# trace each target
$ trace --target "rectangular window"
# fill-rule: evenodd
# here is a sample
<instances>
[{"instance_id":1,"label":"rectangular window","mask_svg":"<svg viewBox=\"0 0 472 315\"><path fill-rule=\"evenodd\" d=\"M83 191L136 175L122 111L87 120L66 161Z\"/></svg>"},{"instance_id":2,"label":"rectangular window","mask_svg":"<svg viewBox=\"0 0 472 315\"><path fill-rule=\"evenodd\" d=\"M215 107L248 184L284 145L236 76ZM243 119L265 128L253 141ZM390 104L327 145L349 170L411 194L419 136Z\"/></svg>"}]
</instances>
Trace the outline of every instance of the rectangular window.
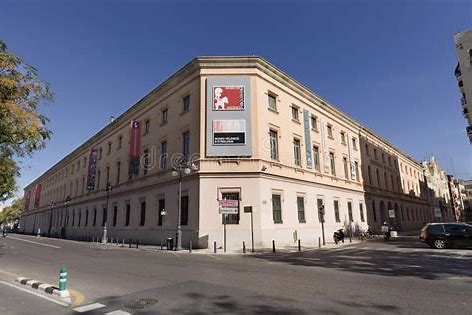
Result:
<instances>
[{"instance_id":1,"label":"rectangular window","mask_svg":"<svg viewBox=\"0 0 472 315\"><path fill-rule=\"evenodd\" d=\"M323 221L324 220L322 212L322 208L323 204L324 204L323 199L319 198L317 200L317 208L318 216L318 220L321 224L322 220L323 217Z\"/></svg>"},{"instance_id":2,"label":"rectangular window","mask_svg":"<svg viewBox=\"0 0 472 315\"><path fill-rule=\"evenodd\" d=\"M330 164L331 168L331 175L335 176L336 175L335 164L335 157L333 152L330 152L329 155Z\"/></svg>"},{"instance_id":3,"label":"rectangular window","mask_svg":"<svg viewBox=\"0 0 472 315\"><path fill-rule=\"evenodd\" d=\"M188 225L189 213L189 200L188 196L182 196L181 199L181 225Z\"/></svg>"},{"instance_id":4,"label":"rectangular window","mask_svg":"<svg viewBox=\"0 0 472 315\"><path fill-rule=\"evenodd\" d=\"M351 222L353 222L352 204L351 200L350 202L349 200L347 204L348 210L348 214L350 223Z\"/></svg>"},{"instance_id":5,"label":"rectangular window","mask_svg":"<svg viewBox=\"0 0 472 315\"><path fill-rule=\"evenodd\" d=\"M273 219L274 223L282 223L282 216L281 199L281 195L276 194L272 194L272 203Z\"/></svg>"},{"instance_id":6,"label":"rectangular window","mask_svg":"<svg viewBox=\"0 0 472 315\"><path fill-rule=\"evenodd\" d=\"M150 129L150 120L146 120L145 123L144 134L145 134L149 133Z\"/></svg>"},{"instance_id":7,"label":"rectangular window","mask_svg":"<svg viewBox=\"0 0 472 315\"><path fill-rule=\"evenodd\" d=\"M276 96L272 94L269 93L268 96L268 107L272 110L276 111L277 110L276 101Z\"/></svg>"},{"instance_id":8,"label":"rectangular window","mask_svg":"<svg viewBox=\"0 0 472 315\"><path fill-rule=\"evenodd\" d=\"M121 165L121 163L119 160L116 165L117 170L116 181L117 186L120 182Z\"/></svg>"},{"instance_id":9,"label":"rectangular window","mask_svg":"<svg viewBox=\"0 0 472 315\"><path fill-rule=\"evenodd\" d=\"M107 222L107 209L108 208L104 207L102 209L102 226L104 227Z\"/></svg>"},{"instance_id":10,"label":"rectangular window","mask_svg":"<svg viewBox=\"0 0 472 315\"><path fill-rule=\"evenodd\" d=\"M160 164L160 168L162 169L166 169L167 157L167 142L165 141L161 143L161 149Z\"/></svg>"},{"instance_id":11,"label":"rectangular window","mask_svg":"<svg viewBox=\"0 0 472 315\"><path fill-rule=\"evenodd\" d=\"M128 203L126 204L125 221L125 226L129 226L130 224L130 210L131 212L130 204Z\"/></svg>"},{"instance_id":12,"label":"rectangular window","mask_svg":"<svg viewBox=\"0 0 472 315\"><path fill-rule=\"evenodd\" d=\"M94 212L93 225L95 228L96 224L97 214L97 210L98 209L94 208Z\"/></svg>"},{"instance_id":13,"label":"rectangular window","mask_svg":"<svg viewBox=\"0 0 472 315\"><path fill-rule=\"evenodd\" d=\"M372 185L371 172L371 168L369 164L367 171L368 171L368 176L369 184Z\"/></svg>"},{"instance_id":14,"label":"rectangular window","mask_svg":"<svg viewBox=\"0 0 472 315\"><path fill-rule=\"evenodd\" d=\"M377 159L378 158L377 153L377 151L374 147L374 158Z\"/></svg>"},{"instance_id":15,"label":"rectangular window","mask_svg":"<svg viewBox=\"0 0 472 315\"><path fill-rule=\"evenodd\" d=\"M345 178L348 179L349 179L349 171L348 162L346 157L343 157L343 163Z\"/></svg>"},{"instance_id":16,"label":"rectangular window","mask_svg":"<svg viewBox=\"0 0 472 315\"><path fill-rule=\"evenodd\" d=\"M149 150L147 149L146 148L143 152L143 174L144 176L148 174L149 160Z\"/></svg>"},{"instance_id":17,"label":"rectangular window","mask_svg":"<svg viewBox=\"0 0 472 315\"><path fill-rule=\"evenodd\" d=\"M168 122L168 109L163 109L162 112L162 124L164 124Z\"/></svg>"},{"instance_id":18,"label":"rectangular window","mask_svg":"<svg viewBox=\"0 0 472 315\"><path fill-rule=\"evenodd\" d=\"M110 184L109 183L110 172L110 168L108 165L106 168L106 185Z\"/></svg>"},{"instance_id":19,"label":"rectangular window","mask_svg":"<svg viewBox=\"0 0 472 315\"><path fill-rule=\"evenodd\" d=\"M239 208L237 214L230 214L222 215L222 224L224 224L226 220L226 225L227 224L239 224L240 217L239 212ZM226 192L222 193L222 199L225 200L238 200L240 199L239 194L239 192ZM238 208L239 206L239 201L238 203Z\"/></svg>"},{"instance_id":20,"label":"rectangular window","mask_svg":"<svg viewBox=\"0 0 472 315\"><path fill-rule=\"evenodd\" d=\"M365 144L365 149L367 157L368 156L370 156L370 152L368 144Z\"/></svg>"},{"instance_id":21,"label":"rectangular window","mask_svg":"<svg viewBox=\"0 0 472 315\"><path fill-rule=\"evenodd\" d=\"M305 217L304 198L305 197L300 196L297 197L297 201L298 217L299 223L304 223L306 222Z\"/></svg>"},{"instance_id":22,"label":"rectangular window","mask_svg":"<svg viewBox=\"0 0 472 315\"><path fill-rule=\"evenodd\" d=\"M189 131L187 131L183 133L183 154L186 161L188 161L189 155L189 147L190 135Z\"/></svg>"},{"instance_id":23,"label":"rectangular window","mask_svg":"<svg viewBox=\"0 0 472 315\"><path fill-rule=\"evenodd\" d=\"M300 141L299 139L295 139L293 140L294 158L294 162L296 166L301 166L301 156Z\"/></svg>"},{"instance_id":24,"label":"rectangular window","mask_svg":"<svg viewBox=\"0 0 472 315\"><path fill-rule=\"evenodd\" d=\"M298 107L294 106L292 106L291 109L292 120L299 121L299 114Z\"/></svg>"},{"instance_id":25,"label":"rectangular window","mask_svg":"<svg viewBox=\"0 0 472 315\"><path fill-rule=\"evenodd\" d=\"M117 212L118 210L117 205L114 205L113 210L113 226L116 226L117 220Z\"/></svg>"},{"instance_id":26,"label":"rectangular window","mask_svg":"<svg viewBox=\"0 0 472 315\"><path fill-rule=\"evenodd\" d=\"M360 181L359 166L357 161L355 161L354 164L354 168L356 181Z\"/></svg>"},{"instance_id":27,"label":"rectangular window","mask_svg":"<svg viewBox=\"0 0 472 315\"><path fill-rule=\"evenodd\" d=\"M312 115L311 118L311 125L312 129L317 130L317 117Z\"/></svg>"},{"instance_id":28,"label":"rectangular window","mask_svg":"<svg viewBox=\"0 0 472 315\"><path fill-rule=\"evenodd\" d=\"M111 142L108 142L107 153L107 155L110 155L111 154L112 144Z\"/></svg>"},{"instance_id":29,"label":"rectangular window","mask_svg":"<svg viewBox=\"0 0 472 315\"><path fill-rule=\"evenodd\" d=\"M315 145L314 147L313 145L313 157L314 169L318 171L320 171L320 156L319 147Z\"/></svg>"},{"instance_id":30,"label":"rectangular window","mask_svg":"<svg viewBox=\"0 0 472 315\"><path fill-rule=\"evenodd\" d=\"M338 200L334 200L334 210L335 220L336 222L340 222L339 204L339 201Z\"/></svg>"},{"instance_id":31,"label":"rectangular window","mask_svg":"<svg viewBox=\"0 0 472 315\"><path fill-rule=\"evenodd\" d=\"M159 199L158 202L158 212L159 210L158 219L158 225L161 226L162 226L164 216L160 213L163 211L165 211L165 199Z\"/></svg>"},{"instance_id":32,"label":"rectangular window","mask_svg":"<svg viewBox=\"0 0 472 315\"><path fill-rule=\"evenodd\" d=\"M352 138L352 146L354 150L357 150L357 142L356 138Z\"/></svg>"},{"instance_id":33,"label":"rectangular window","mask_svg":"<svg viewBox=\"0 0 472 315\"><path fill-rule=\"evenodd\" d=\"M140 226L144 226L145 225L146 211L146 202L141 202L141 207L140 222Z\"/></svg>"},{"instance_id":34,"label":"rectangular window","mask_svg":"<svg viewBox=\"0 0 472 315\"><path fill-rule=\"evenodd\" d=\"M278 160L278 134L276 131L272 130L270 130L270 155L272 160Z\"/></svg>"},{"instance_id":35,"label":"rectangular window","mask_svg":"<svg viewBox=\"0 0 472 315\"><path fill-rule=\"evenodd\" d=\"M190 108L191 103L190 102L190 95L188 95L183 98L183 111L188 111Z\"/></svg>"},{"instance_id":36,"label":"rectangular window","mask_svg":"<svg viewBox=\"0 0 472 315\"><path fill-rule=\"evenodd\" d=\"M365 222L364 215L363 203L359 203L359 208L360 218L361 222Z\"/></svg>"},{"instance_id":37,"label":"rectangular window","mask_svg":"<svg viewBox=\"0 0 472 315\"><path fill-rule=\"evenodd\" d=\"M86 215L85 222L84 226L88 226L88 222L89 214L88 208L86 211Z\"/></svg>"},{"instance_id":38,"label":"rectangular window","mask_svg":"<svg viewBox=\"0 0 472 315\"><path fill-rule=\"evenodd\" d=\"M375 201L373 199L372 204L372 210L374 222L378 221L377 220L376 209L375 205Z\"/></svg>"},{"instance_id":39,"label":"rectangular window","mask_svg":"<svg viewBox=\"0 0 472 315\"><path fill-rule=\"evenodd\" d=\"M333 138L333 129L331 125L327 125L327 133L329 138Z\"/></svg>"},{"instance_id":40,"label":"rectangular window","mask_svg":"<svg viewBox=\"0 0 472 315\"><path fill-rule=\"evenodd\" d=\"M118 136L118 144L117 149L120 149L122 146L122 136L120 136L122 135Z\"/></svg>"},{"instance_id":41,"label":"rectangular window","mask_svg":"<svg viewBox=\"0 0 472 315\"><path fill-rule=\"evenodd\" d=\"M341 137L341 142L342 144L346 144L346 137L345 132L341 131L340 135Z\"/></svg>"}]
</instances>

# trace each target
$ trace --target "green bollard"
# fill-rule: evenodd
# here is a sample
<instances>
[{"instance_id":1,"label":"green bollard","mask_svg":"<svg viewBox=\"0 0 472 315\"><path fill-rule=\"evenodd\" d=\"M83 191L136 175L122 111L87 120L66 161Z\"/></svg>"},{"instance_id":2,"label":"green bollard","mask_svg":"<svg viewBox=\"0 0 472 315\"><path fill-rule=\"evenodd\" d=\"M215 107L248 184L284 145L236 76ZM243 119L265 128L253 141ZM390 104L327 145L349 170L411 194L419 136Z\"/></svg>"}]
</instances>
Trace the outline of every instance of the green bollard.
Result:
<instances>
[{"instance_id":1,"label":"green bollard","mask_svg":"<svg viewBox=\"0 0 472 315\"><path fill-rule=\"evenodd\" d=\"M67 283L67 279L68 271L66 268L61 268L60 271L59 280L59 284L58 286L60 291L62 291L66 290Z\"/></svg>"}]
</instances>

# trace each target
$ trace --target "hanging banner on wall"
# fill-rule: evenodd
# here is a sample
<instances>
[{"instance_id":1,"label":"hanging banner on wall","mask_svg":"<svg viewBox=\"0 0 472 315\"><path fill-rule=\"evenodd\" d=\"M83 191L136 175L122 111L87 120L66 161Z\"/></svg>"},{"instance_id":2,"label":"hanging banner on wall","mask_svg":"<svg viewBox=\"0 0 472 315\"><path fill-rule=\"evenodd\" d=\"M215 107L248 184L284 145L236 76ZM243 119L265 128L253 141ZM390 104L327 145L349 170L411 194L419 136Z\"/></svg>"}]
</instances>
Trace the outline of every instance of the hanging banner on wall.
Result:
<instances>
[{"instance_id":1,"label":"hanging banner on wall","mask_svg":"<svg viewBox=\"0 0 472 315\"><path fill-rule=\"evenodd\" d=\"M213 110L245 110L244 101L244 86L213 86Z\"/></svg>"},{"instance_id":2,"label":"hanging banner on wall","mask_svg":"<svg viewBox=\"0 0 472 315\"><path fill-rule=\"evenodd\" d=\"M140 122L138 121L131 120L130 125L130 140L129 163L129 174L139 174L140 155L141 137L141 129Z\"/></svg>"},{"instance_id":3,"label":"hanging banner on wall","mask_svg":"<svg viewBox=\"0 0 472 315\"><path fill-rule=\"evenodd\" d=\"M90 150L89 161L87 179L87 190L94 190L95 188L95 180L97 164L97 160L98 150L96 149L92 149Z\"/></svg>"},{"instance_id":4,"label":"hanging banner on wall","mask_svg":"<svg viewBox=\"0 0 472 315\"><path fill-rule=\"evenodd\" d=\"M355 163L354 158L352 143L352 136L349 134L347 135L348 139L348 151L350 164L351 174L351 179L355 181L357 180L357 171Z\"/></svg>"},{"instance_id":5,"label":"hanging banner on wall","mask_svg":"<svg viewBox=\"0 0 472 315\"><path fill-rule=\"evenodd\" d=\"M29 209L30 200L31 194L31 193L28 189L25 194L24 209Z\"/></svg>"},{"instance_id":6,"label":"hanging banner on wall","mask_svg":"<svg viewBox=\"0 0 472 315\"><path fill-rule=\"evenodd\" d=\"M324 121L320 118L321 135L323 162L324 173L330 173L331 171L331 166L328 153L326 141L327 128L327 124L323 122Z\"/></svg>"},{"instance_id":7,"label":"hanging banner on wall","mask_svg":"<svg viewBox=\"0 0 472 315\"><path fill-rule=\"evenodd\" d=\"M35 195L34 205L35 207L39 207L41 192L42 185L41 184L37 184L36 186Z\"/></svg>"},{"instance_id":8,"label":"hanging banner on wall","mask_svg":"<svg viewBox=\"0 0 472 315\"><path fill-rule=\"evenodd\" d=\"M244 156L248 157L252 155L251 96L250 76L236 75L228 76L216 75L214 76L209 76L206 81L206 114L205 133L206 145L205 156L212 157L225 157Z\"/></svg>"},{"instance_id":9,"label":"hanging banner on wall","mask_svg":"<svg viewBox=\"0 0 472 315\"><path fill-rule=\"evenodd\" d=\"M245 144L246 124L246 120L213 120L213 145L236 145Z\"/></svg>"},{"instance_id":10,"label":"hanging banner on wall","mask_svg":"<svg viewBox=\"0 0 472 315\"><path fill-rule=\"evenodd\" d=\"M312 168L313 166L312 150L311 141L311 136L310 115L308 111L309 110L303 110L304 118L304 131L305 139L306 159L306 164L307 168Z\"/></svg>"}]
</instances>

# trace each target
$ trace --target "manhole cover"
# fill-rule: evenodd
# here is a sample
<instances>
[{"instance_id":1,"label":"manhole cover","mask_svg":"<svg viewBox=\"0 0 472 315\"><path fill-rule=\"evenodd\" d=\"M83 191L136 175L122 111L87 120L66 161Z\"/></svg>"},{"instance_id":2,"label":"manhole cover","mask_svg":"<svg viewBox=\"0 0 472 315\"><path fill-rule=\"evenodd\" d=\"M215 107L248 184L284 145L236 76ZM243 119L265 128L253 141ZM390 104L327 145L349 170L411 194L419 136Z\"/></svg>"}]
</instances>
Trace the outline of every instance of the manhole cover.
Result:
<instances>
[{"instance_id":1,"label":"manhole cover","mask_svg":"<svg viewBox=\"0 0 472 315\"><path fill-rule=\"evenodd\" d=\"M124 304L125 307L128 308L137 309L141 309L158 303L158 301L157 299L149 298L144 298L140 299L132 300Z\"/></svg>"}]
</instances>

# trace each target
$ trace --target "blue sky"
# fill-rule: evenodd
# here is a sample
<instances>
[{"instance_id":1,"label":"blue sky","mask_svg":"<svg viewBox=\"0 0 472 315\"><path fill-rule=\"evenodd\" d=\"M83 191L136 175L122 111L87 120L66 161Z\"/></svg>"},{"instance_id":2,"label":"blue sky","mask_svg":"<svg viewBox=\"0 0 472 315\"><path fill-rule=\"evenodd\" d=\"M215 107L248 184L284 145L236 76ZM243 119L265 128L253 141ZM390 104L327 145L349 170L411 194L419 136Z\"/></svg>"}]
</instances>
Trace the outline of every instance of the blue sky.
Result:
<instances>
[{"instance_id":1,"label":"blue sky","mask_svg":"<svg viewBox=\"0 0 472 315\"><path fill-rule=\"evenodd\" d=\"M461 113L460 97L453 71L456 63L453 38L454 33L472 28L472 1L237 1L40 1L4 0L0 12L0 36L10 48L40 70L41 77L50 82L55 93L55 103L41 108L50 118L50 127L54 133L45 150L35 154L33 159L23 161L24 168L18 185L22 188L103 127L112 115L117 116L195 56L255 54L262 56L357 120L361 122L419 161L434 153L447 171L463 178L472 178L472 151L465 134L466 122Z\"/></svg>"}]
</instances>

